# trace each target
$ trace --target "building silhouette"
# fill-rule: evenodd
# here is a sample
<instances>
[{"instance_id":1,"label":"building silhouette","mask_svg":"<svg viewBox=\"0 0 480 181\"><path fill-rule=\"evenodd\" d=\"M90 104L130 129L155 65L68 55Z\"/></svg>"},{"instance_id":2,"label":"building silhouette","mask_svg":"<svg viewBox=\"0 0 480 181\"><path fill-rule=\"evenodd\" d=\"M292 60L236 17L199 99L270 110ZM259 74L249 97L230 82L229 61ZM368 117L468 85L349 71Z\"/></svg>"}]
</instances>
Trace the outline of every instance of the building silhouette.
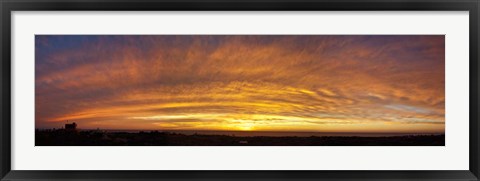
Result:
<instances>
[{"instance_id":1,"label":"building silhouette","mask_svg":"<svg viewBox=\"0 0 480 181\"><path fill-rule=\"evenodd\" d=\"M69 123L65 124L65 130L68 131L76 131L77 127L77 125L74 121L72 124L67 124Z\"/></svg>"}]
</instances>

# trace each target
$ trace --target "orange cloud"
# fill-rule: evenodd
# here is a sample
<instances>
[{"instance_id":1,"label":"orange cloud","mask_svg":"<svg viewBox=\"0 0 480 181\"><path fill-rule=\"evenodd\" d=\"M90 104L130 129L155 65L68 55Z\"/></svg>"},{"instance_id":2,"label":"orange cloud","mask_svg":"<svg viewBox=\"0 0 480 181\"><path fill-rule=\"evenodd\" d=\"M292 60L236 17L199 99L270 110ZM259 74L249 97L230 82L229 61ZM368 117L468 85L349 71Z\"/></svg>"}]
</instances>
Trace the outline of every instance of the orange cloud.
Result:
<instances>
[{"instance_id":1,"label":"orange cloud","mask_svg":"<svg viewBox=\"0 0 480 181\"><path fill-rule=\"evenodd\" d=\"M51 36L37 35L36 54L36 127L60 127L66 120L78 122L82 128L120 129L124 128L147 129L251 130L288 131L396 132L444 132L445 114L445 85L444 36L431 35L413 36L353 36L295 35L276 36L262 35L251 36L241 35L189 35L173 36L169 35L149 36Z\"/></svg>"}]
</instances>

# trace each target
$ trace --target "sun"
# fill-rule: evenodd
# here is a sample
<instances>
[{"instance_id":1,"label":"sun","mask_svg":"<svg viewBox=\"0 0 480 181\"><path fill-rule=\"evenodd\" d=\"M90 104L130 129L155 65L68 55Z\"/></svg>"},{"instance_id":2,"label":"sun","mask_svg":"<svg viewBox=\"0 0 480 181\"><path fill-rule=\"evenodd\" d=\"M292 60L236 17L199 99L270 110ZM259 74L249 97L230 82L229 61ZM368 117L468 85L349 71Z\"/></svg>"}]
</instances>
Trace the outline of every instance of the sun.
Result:
<instances>
[{"instance_id":1,"label":"sun","mask_svg":"<svg viewBox=\"0 0 480 181\"><path fill-rule=\"evenodd\" d=\"M237 126L238 129L242 131L250 131L254 130L254 124L250 123L243 123L245 124L241 124Z\"/></svg>"}]
</instances>

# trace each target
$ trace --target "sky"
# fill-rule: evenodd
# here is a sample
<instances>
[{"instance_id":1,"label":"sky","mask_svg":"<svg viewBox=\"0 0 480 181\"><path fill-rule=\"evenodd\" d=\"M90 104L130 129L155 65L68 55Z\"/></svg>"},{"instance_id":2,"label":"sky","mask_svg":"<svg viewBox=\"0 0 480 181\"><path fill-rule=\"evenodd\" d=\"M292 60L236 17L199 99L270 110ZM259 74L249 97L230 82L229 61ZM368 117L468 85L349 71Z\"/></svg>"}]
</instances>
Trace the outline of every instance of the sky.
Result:
<instances>
[{"instance_id":1,"label":"sky","mask_svg":"<svg viewBox=\"0 0 480 181\"><path fill-rule=\"evenodd\" d=\"M35 128L60 128L67 122L77 122L79 129L172 130L282 131L373 133L445 133L445 37L441 35L238 35L35 35Z\"/></svg>"}]
</instances>

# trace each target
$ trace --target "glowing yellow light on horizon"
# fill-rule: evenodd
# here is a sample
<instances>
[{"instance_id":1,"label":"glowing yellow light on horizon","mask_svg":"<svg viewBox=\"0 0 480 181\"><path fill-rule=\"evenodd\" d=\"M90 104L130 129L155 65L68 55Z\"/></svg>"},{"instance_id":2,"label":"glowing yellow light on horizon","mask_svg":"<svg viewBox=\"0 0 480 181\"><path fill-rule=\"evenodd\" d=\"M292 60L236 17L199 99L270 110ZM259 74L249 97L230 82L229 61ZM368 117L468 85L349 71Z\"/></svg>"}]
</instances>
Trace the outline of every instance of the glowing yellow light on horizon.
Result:
<instances>
[{"instance_id":1,"label":"glowing yellow light on horizon","mask_svg":"<svg viewBox=\"0 0 480 181\"><path fill-rule=\"evenodd\" d=\"M254 130L254 124L250 123L244 123L242 124L241 124L237 126L239 130L246 131L250 131Z\"/></svg>"}]
</instances>

